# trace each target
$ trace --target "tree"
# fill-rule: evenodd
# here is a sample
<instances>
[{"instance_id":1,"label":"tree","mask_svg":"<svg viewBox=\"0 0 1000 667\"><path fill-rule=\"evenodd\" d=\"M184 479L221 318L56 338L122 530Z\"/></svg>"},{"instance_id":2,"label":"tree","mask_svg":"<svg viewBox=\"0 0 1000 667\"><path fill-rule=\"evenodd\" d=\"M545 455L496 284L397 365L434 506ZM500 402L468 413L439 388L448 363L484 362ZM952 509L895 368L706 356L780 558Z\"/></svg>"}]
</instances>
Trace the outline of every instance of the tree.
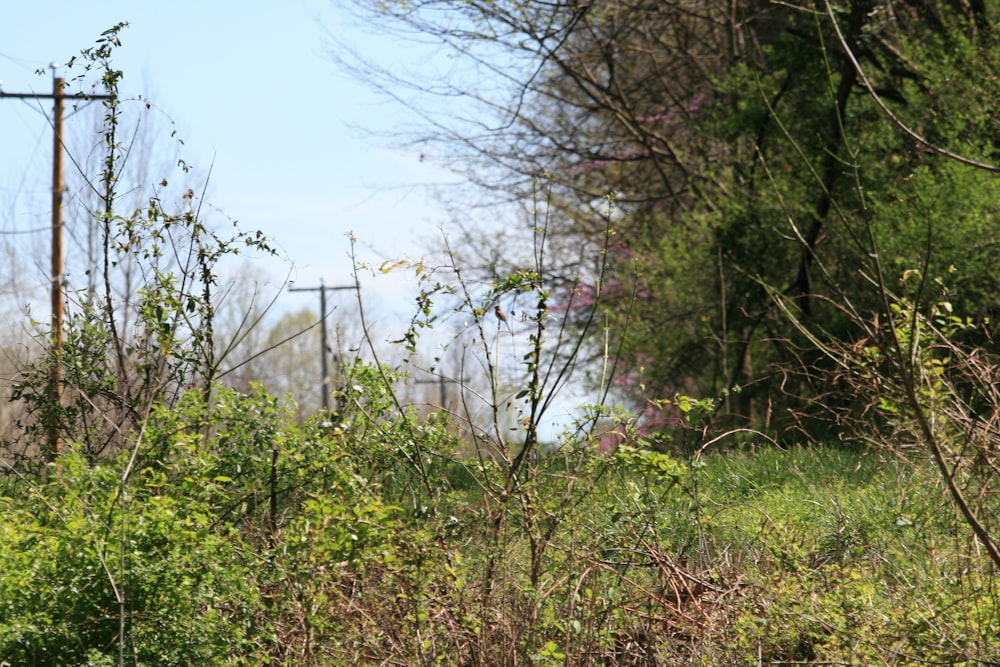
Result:
<instances>
[{"instance_id":1,"label":"tree","mask_svg":"<svg viewBox=\"0 0 1000 667\"><path fill-rule=\"evenodd\" d=\"M94 193L96 204L89 209L99 233L97 264L88 268L98 278L72 292L64 329L66 340L62 351L54 347L22 371L11 396L22 401L33 418L22 424L30 442L40 429L55 435L49 442L56 445L62 440L83 443L92 457L123 444L131 431L139 430L154 404L169 404L186 390L197 386L209 398L223 362L213 336L220 261L241 252L272 252L262 234L236 230L229 236L216 233L201 216L201 198L192 188L180 189L175 198L168 195L169 178L159 179L157 189L136 208L122 210L121 179L132 152L132 137L123 138L123 101L117 88L123 74L110 63L123 23L106 31L95 45L73 60L82 71L73 81L82 86L91 70L100 72L104 113L100 174L90 176L85 186ZM50 368L59 367L66 387L65 396L53 395ZM50 341L50 331L38 337ZM149 109L144 100L134 102ZM177 168L186 170L182 160Z\"/></svg>"},{"instance_id":2,"label":"tree","mask_svg":"<svg viewBox=\"0 0 1000 667\"><path fill-rule=\"evenodd\" d=\"M797 413L807 398L825 392L808 375L788 372L816 361L775 306L768 287L792 298L800 310L838 336L850 336L851 323L827 304L847 294L863 312L878 313L878 301L864 295L864 247L857 222L879 216L873 232L885 241L896 275L919 263L938 273L950 267L969 310L985 317L996 308L994 280L975 241L991 223L995 183L986 173L956 173L953 164L936 158L931 145L989 162L996 134L988 123L997 100L998 51L985 4L940 1L781 4L703 0L582 2L438 2L377 3L355 0L359 14L400 35L438 40L463 67L432 71L433 81L397 78L341 46L338 57L402 101L417 104L427 124L421 138L499 202L530 201L539 177L550 187L555 233L563 249L562 278L568 287L578 275L593 277L594 210L611 206L616 233L604 295L624 385L661 397L683 389L717 397L742 388L723 405L739 423L767 424L786 407ZM510 255L495 240L467 235L489 273ZM436 95L450 99L443 111L425 100Z\"/></svg>"},{"instance_id":3,"label":"tree","mask_svg":"<svg viewBox=\"0 0 1000 667\"><path fill-rule=\"evenodd\" d=\"M229 379L231 386L247 392L254 383L265 386L272 395L282 398L292 397L302 417L313 415L321 408L319 360L320 348L319 319L314 311L307 308L284 314L264 332L261 341L245 341L242 347L245 353L253 356L239 364Z\"/></svg>"}]
</instances>

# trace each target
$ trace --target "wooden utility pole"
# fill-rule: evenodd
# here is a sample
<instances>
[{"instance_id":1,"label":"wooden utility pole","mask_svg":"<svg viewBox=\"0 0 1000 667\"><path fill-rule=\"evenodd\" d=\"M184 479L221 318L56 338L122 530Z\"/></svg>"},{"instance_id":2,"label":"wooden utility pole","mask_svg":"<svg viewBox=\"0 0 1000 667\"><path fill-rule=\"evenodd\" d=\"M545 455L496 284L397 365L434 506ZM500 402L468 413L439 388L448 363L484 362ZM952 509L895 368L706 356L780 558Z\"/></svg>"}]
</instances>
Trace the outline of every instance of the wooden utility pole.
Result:
<instances>
[{"instance_id":1,"label":"wooden utility pole","mask_svg":"<svg viewBox=\"0 0 1000 667\"><path fill-rule=\"evenodd\" d=\"M467 382L469 378L446 379L444 375L438 374L435 379L421 379L413 380L414 384L420 385L423 384L437 384L439 389L440 409L447 410L447 390L446 386L448 382L461 383Z\"/></svg>"},{"instance_id":2,"label":"wooden utility pole","mask_svg":"<svg viewBox=\"0 0 1000 667\"><path fill-rule=\"evenodd\" d=\"M321 354L321 375L322 409L326 412L330 412L329 389L328 359L329 353L326 320L327 316L326 299L326 291L355 290L359 289L358 285L342 286L324 286L322 278L318 287L291 287L288 291L297 292L311 292L318 291L320 295L320 308L321 340L320 344Z\"/></svg>"},{"instance_id":3,"label":"wooden utility pole","mask_svg":"<svg viewBox=\"0 0 1000 667\"><path fill-rule=\"evenodd\" d=\"M47 393L53 407L62 403L64 377L62 360L64 336L63 318L64 312L63 283L63 222L62 218L63 164L64 143L63 138L64 99L97 100L111 99L110 95L65 94L65 78L54 76L52 94L34 93L6 93L0 89L0 98L31 99L53 99L53 142L51 236L51 331L52 361L49 374ZM58 457L61 447L58 411L54 411L49 421L48 436L49 449L45 456L52 462Z\"/></svg>"},{"instance_id":4,"label":"wooden utility pole","mask_svg":"<svg viewBox=\"0 0 1000 667\"><path fill-rule=\"evenodd\" d=\"M53 117L52 216L51 233L52 237L51 260L51 309L52 361L49 374L49 397L51 406L61 405L64 385L64 374L62 361L64 337L63 317L64 313L63 288L63 240L62 227L63 156L64 78L54 76L52 97L53 101ZM49 423L49 454L51 461L59 456L61 448L59 416L58 411L54 411Z\"/></svg>"},{"instance_id":5,"label":"wooden utility pole","mask_svg":"<svg viewBox=\"0 0 1000 667\"><path fill-rule=\"evenodd\" d=\"M413 380L414 384L437 384L439 389L440 409L446 409L446 401L447 397L446 382L444 375L438 375L436 379L422 379Z\"/></svg>"}]
</instances>

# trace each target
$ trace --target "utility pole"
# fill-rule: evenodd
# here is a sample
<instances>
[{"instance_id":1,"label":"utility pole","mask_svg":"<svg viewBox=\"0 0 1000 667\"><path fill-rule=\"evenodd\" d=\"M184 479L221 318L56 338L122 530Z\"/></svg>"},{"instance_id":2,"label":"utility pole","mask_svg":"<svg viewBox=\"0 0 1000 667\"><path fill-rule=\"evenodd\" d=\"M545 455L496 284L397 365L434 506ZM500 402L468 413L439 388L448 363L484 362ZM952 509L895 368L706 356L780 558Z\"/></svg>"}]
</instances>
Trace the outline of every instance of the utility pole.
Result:
<instances>
[{"instance_id":1,"label":"utility pole","mask_svg":"<svg viewBox=\"0 0 1000 667\"><path fill-rule=\"evenodd\" d=\"M446 384L449 380L446 379L444 375L439 374L435 379L421 379L413 380L414 384L437 384L439 389L440 407L443 411L447 409L447 395ZM463 383L469 380L467 378L460 378L450 381Z\"/></svg>"},{"instance_id":2,"label":"utility pole","mask_svg":"<svg viewBox=\"0 0 1000 667\"><path fill-rule=\"evenodd\" d=\"M326 299L326 291L359 290L359 285L339 286L325 286L321 278L319 287L291 287L288 291L297 292L313 292L318 291L320 295L321 340L320 344L321 354L321 375L322 409L326 412L330 412L329 389L328 358L329 351L327 339L327 331L326 320L327 316Z\"/></svg>"},{"instance_id":3,"label":"utility pole","mask_svg":"<svg viewBox=\"0 0 1000 667\"><path fill-rule=\"evenodd\" d=\"M64 103L65 99L98 100L112 99L110 95L90 95L82 93L65 94L65 79L53 74L53 90L50 94L38 93L6 93L0 89L0 98L29 99L53 99L53 138L51 244L51 295L52 363L49 374L47 393L53 406L61 404L64 381L62 358L64 337L63 316L64 301L63 296L63 231L62 208L64 143L63 138ZM49 449L46 455L50 462L57 458L61 448L58 411L50 417L48 433Z\"/></svg>"},{"instance_id":4,"label":"utility pole","mask_svg":"<svg viewBox=\"0 0 1000 667\"><path fill-rule=\"evenodd\" d=\"M436 379L414 380L414 384L437 384L439 388L440 406L442 410L446 408L446 401L447 397L446 386L446 381L443 375L438 375Z\"/></svg>"}]
</instances>

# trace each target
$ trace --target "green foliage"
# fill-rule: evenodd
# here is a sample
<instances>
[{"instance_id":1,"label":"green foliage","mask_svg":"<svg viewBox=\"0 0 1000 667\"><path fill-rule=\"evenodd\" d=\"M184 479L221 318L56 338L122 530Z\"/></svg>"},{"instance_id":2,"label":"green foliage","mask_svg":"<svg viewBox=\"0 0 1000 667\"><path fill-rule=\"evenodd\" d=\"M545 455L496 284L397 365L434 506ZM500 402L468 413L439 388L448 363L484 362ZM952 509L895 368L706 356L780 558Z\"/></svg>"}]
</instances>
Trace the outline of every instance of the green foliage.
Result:
<instances>
[{"instance_id":1,"label":"green foliage","mask_svg":"<svg viewBox=\"0 0 1000 667\"><path fill-rule=\"evenodd\" d=\"M315 423L301 431L290 413L261 391L248 395L220 389L211 406L203 404L199 390L187 393L175 407L154 409L133 449L91 464L84 455L69 451L59 458L59 470L43 485L25 481L17 496L3 499L1 600L0 658L14 664L79 664L116 658L120 642L125 645L126 664L255 664L290 636L281 635L283 619L313 616L318 636L328 637L340 623L311 608L344 576L393 558L390 542L399 537L396 509L381 500L378 487L360 475L342 435L324 435Z\"/></svg>"},{"instance_id":2,"label":"green foliage","mask_svg":"<svg viewBox=\"0 0 1000 667\"><path fill-rule=\"evenodd\" d=\"M4 499L0 594L3 604L0 656L10 664L91 664L98 656L117 657L119 641L127 644L127 664L181 665L207 662L223 664L248 649L247 631L258 599L255 591L244 586L251 566L240 552L240 536L212 525L218 510L205 497L184 492L214 484L211 480L190 478L190 485L152 488L147 484L127 487L123 496L118 476L124 461L109 459L99 466L90 466L82 455L67 452L60 460L60 474L41 486L28 486L21 497ZM119 636L119 623L124 615L126 637Z\"/></svg>"},{"instance_id":3,"label":"green foliage","mask_svg":"<svg viewBox=\"0 0 1000 667\"><path fill-rule=\"evenodd\" d=\"M457 98L475 105L497 130L482 133L435 115L430 135L448 145L448 161L504 201L520 201L533 228L539 173L551 188L545 207L554 249L550 260L568 283L552 291L552 307L581 310L577 322L595 351L612 350L617 376L634 409L644 407L645 397L632 390L641 380L657 397L682 393L714 397L741 386L719 409L719 425L803 430L821 439L826 426L815 404L851 404L851 395L809 382L808 373L830 368L774 306L772 294L781 294L831 340L854 340L859 331L844 301L866 320L882 309L870 286L877 254L890 285L908 269L919 266L931 276L952 272L953 302L975 319L996 316L996 272L989 269L997 202L995 109L1000 103L1000 46L994 29L996 8L986 3L922 2L828 2L807 11L781 3L750 2L735 9L722 2L616 0L595 6L499 0L495 2L410 2L404 12L373 12L373 24L405 37L439 39L453 48L452 56L484 74L504 62L504 85L493 87L475 77L398 84L448 95L443 108L452 109ZM517 276L524 262L490 234L470 237L470 255L492 258L482 273ZM600 293L599 313L615 336L592 329L589 296ZM611 222L613 241L600 250L598 216ZM598 275L579 270L601 252L608 265ZM374 10L379 3L355 0L356 7ZM589 291L567 279L580 274ZM936 299L924 293L921 306Z\"/></svg>"},{"instance_id":4,"label":"green foliage","mask_svg":"<svg viewBox=\"0 0 1000 667\"><path fill-rule=\"evenodd\" d=\"M361 429L362 413L349 415L338 430L320 422L301 425L261 390L249 395L219 389L211 406L192 391L173 406L155 409L135 450L94 463L71 451L48 481L8 483L0 527L0 658L14 664L117 664L119 622L125 624L125 664L365 664L388 659L419 665L479 660L494 665L516 654L579 664L633 660L642 655L707 664L742 665L758 661L884 661L895 655L925 654L939 660L984 659L999 618L989 572L962 546L960 522L942 501L933 472L898 460L833 448L774 449L771 445L684 460L665 452L623 444L612 457L570 444L535 461L528 495L535 507L506 510L503 543L491 541L493 465L456 461L438 468L446 488L428 495L418 483L409 489L410 509L393 506L379 482L402 468L383 453L397 417L426 438L424 449L449 447L450 432L402 415ZM356 393L377 397L375 372ZM548 548L534 551L531 542L543 538ZM535 580L532 553L541 558Z\"/></svg>"},{"instance_id":5,"label":"green foliage","mask_svg":"<svg viewBox=\"0 0 1000 667\"><path fill-rule=\"evenodd\" d=\"M640 473L671 481L679 480L686 476L686 466L669 454L655 451L647 448L638 448L627 445L620 446L615 454L625 465L633 468Z\"/></svg>"}]
</instances>

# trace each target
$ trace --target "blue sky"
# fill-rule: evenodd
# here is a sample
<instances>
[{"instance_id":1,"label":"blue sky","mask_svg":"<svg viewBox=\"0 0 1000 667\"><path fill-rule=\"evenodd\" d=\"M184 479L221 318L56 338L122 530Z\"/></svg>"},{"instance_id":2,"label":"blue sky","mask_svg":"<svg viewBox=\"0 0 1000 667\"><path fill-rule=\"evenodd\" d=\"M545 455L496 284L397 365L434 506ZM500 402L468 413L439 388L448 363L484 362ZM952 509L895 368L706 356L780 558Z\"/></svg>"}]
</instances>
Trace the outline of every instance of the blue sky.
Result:
<instances>
[{"instance_id":1,"label":"blue sky","mask_svg":"<svg viewBox=\"0 0 1000 667\"><path fill-rule=\"evenodd\" d=\"M420 160L418 154L395 150L359 134L357 127L385 135L412 122L406 110L383 99L339 70L328 53L330 32L381 62L412 70L429 67L425 56L357 30L336 8L338 0L232 1L218 0L155 2L144 0L8 0L0 24L0 79L5 92L51 92L51 72L38 77L34 70L67 60L89 46L109 27L127 20L114 62L126 74L120 89L123 96L143 95L170 117L184 143L180 155L202 173L215 161L206 199L245 230L261 230L276 241L295 268L291 276L297 286L340 285L351 282L348 232L356 233L361 259L374 265L401 258L419 259L441 244L439 227L446 219L427 186L456 181L453 176ZM33 315L44 320L48 315L47 273L51 132L45 116L52 107L48 100L39 108L11 99L0 100L0 136L4 159L0 163L0 241L16 243L21 253L32 249L39 258L28 270L38 290ZM416 284L401 271L386 275L362 274L362 289L375 342L400 337L413 313ZM319 307L316 293L289 293L282 288L288 265L261 263L270 280L264 293L280 292L278 312ZM344 320L346 292L336 292L330 299ZM0 312L10 312L12 295L0 286ZM77 119L67 119L67 134L88 129Z\"/></svg>"},{"instance_id":2,"label":"blue sky","mask_svg":"<svg viewBox=\"0 0 1000 667\"><path fill-rule=\"evenodd\" d=\"M404 152L380 146L351 128L357 125L378 132L391 131L403 114L337 69L328 54L328 33L351 30L329 0L223 2L104 0L100 2L17 0L6 4L0 28L0 79L6 92L51 91L51 75L36 76L35 69L66 60L92 44L103 31L120 21L129 21L114 61L125 73L122 94L146 96L173 121L185 143L180 155L204 174L214 159L207 199L246 230L259 229L275 239L296 267L293 277L298 285L339 284L350 279L347 231L357 234L362 258L372 261L424 254L442 218L422 185L449 178ZM50 130L42 113L21 101L0 99L0 139L4 146L4 165L0 169L0 229L28 229L45 215L51 148ZM366 292L374 298L398 298L399 287L383 281ZM268 274L280 283L284 266L267 265ZM300 307L303 296L282 297L288 308ZM41 203L29 204L25 191L33 191ZM386 48L384 44L372 44L373 51ZM10 206L13 197L23 205Z\"/></svg>"}]
</instances>

